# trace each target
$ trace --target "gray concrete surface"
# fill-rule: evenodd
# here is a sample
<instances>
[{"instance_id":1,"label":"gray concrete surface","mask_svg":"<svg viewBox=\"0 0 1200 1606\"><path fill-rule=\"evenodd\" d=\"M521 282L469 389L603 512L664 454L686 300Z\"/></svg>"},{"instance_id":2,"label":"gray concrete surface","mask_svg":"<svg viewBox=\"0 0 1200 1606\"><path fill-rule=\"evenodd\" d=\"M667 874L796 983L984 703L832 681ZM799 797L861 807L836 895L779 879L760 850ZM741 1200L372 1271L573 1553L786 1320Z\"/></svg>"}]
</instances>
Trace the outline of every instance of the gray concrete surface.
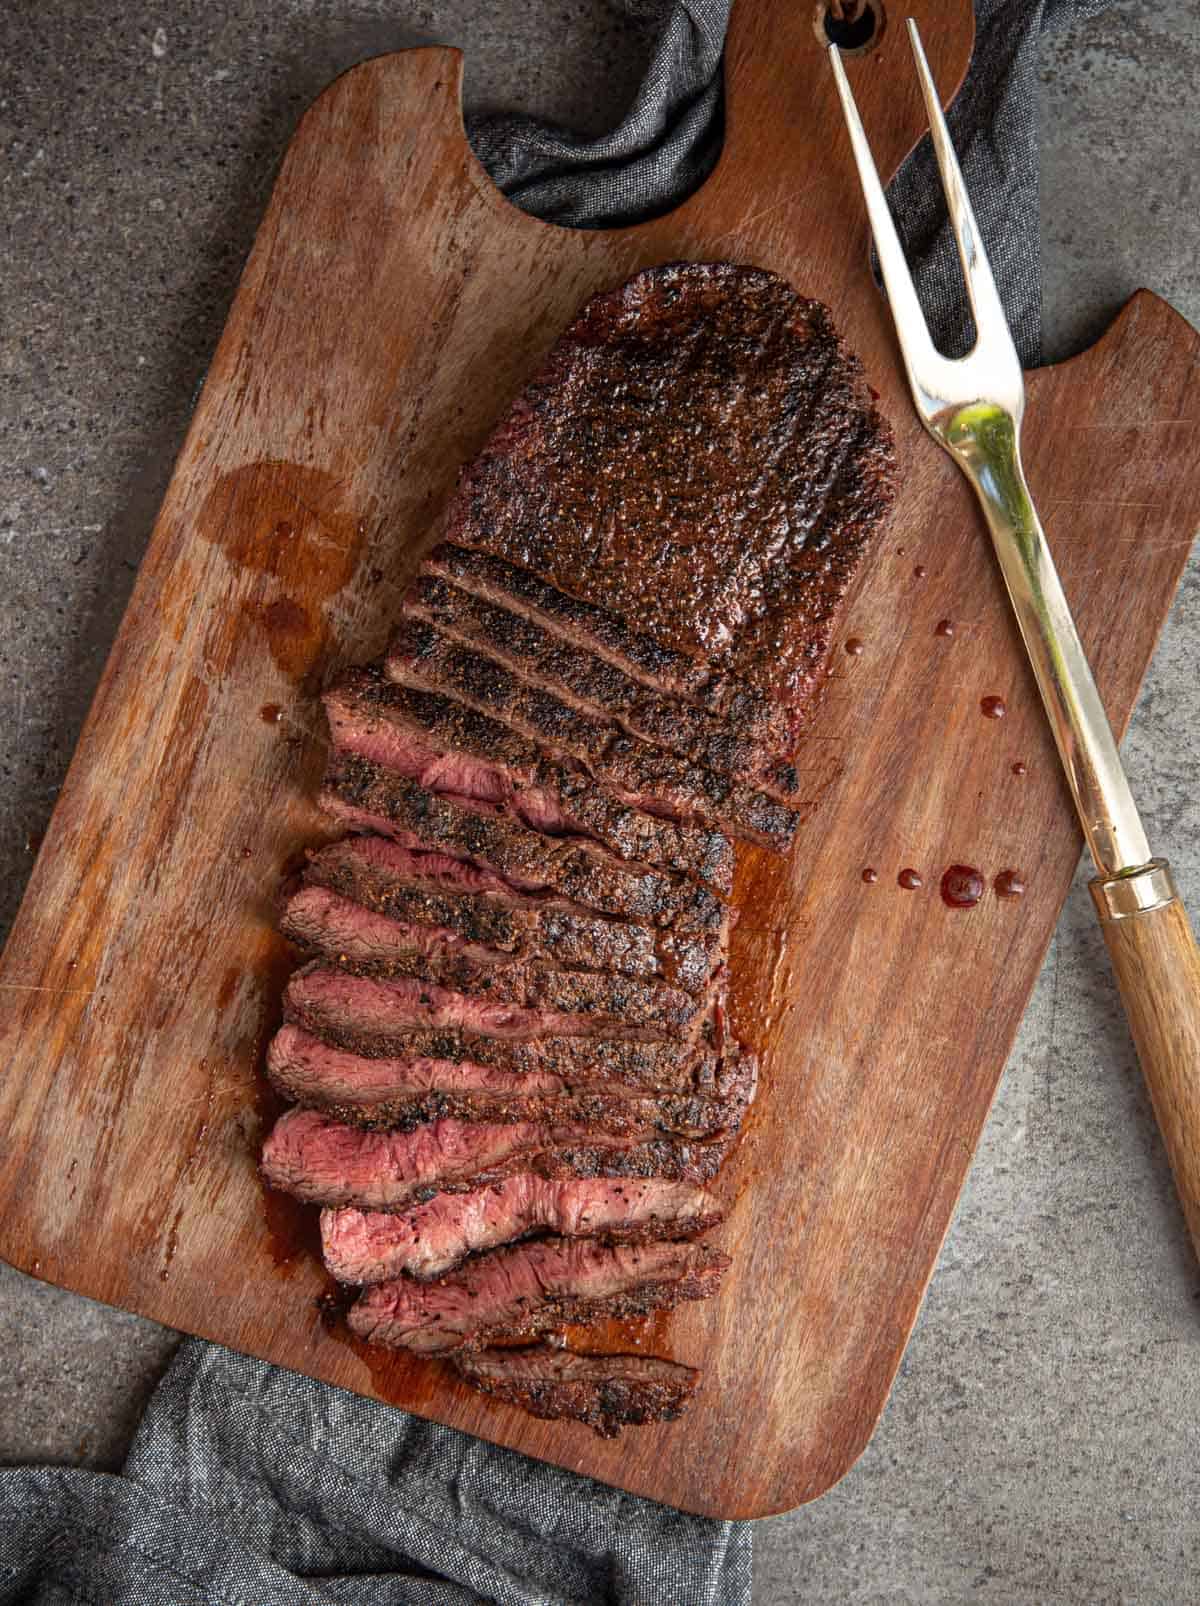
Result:
<instances>
[{"instance_id":1,"label":"gray concrete surface","mask_svg":"<svg viewBox=\"0 0 1200 1606\"><path fill-rule=\"evenodd\" d=\"M212 349L281 151L299 110L336 71L369 53L432 38L467 45L469 104L534 110L587 129L604 128L628 100L646 55L646 33L596 1L369 0L130 4L107 0L9 0L0 19L0 775L0 922L10 919L132 580L205 360ZM758 1526L755 1606L802 1602L1183 1602L1200 1599L1194 1526L1200 1486L1200 1284L1080 883L1056 937L890 1405L872 1444L843 1484L816 1505ZM1125 0L1104 16L1048 41L1042 78L1043 210L1048 355L1061 356L1092 336L1131 288L1148 283L1200 324L1200 225L1194 109L1200 84L1200 14L1192 0ZM49 1460L115 1468L174 1335L0 1269L0 1461ZM1173 612L1127 744L1155 841L1168 847L1194 908L1200 908L1198 696L1200 570L1194 562Z\"/></svg>"}]
</instances>

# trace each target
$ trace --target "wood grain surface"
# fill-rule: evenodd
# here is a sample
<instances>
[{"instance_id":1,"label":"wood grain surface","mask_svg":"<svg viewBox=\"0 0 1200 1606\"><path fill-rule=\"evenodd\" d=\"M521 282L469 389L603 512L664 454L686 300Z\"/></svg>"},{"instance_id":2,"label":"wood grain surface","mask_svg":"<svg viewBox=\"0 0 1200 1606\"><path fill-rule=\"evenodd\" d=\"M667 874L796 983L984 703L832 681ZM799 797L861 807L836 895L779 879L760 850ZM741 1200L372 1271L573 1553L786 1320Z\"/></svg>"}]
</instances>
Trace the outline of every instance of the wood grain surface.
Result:
<instances>
[{"instance_id":1,"label":"wood grain surface","mask_svg":"<svg viewBox=\"0 0 1200 1606\"><path fill-rule=\"evenodd\" d=\"M683 1508L723 1516L765 1516L818 1496L850 1467L879 1416L1079 852L1079 835L968 486L916 424L867 263L865 221L810 5L741 0L728 47L728 138L719 168L696 196L667 218L625 230L584 234L545 226L507 206L472 157L461 132L459 55L432 49L370 61L339 80L305 116L285 161L0 970L4 1048L0 1086L0 1253L35 1275ZM745 916L734 946L735 1023L763 1054L761 1097L721 1185L733 1211L719 1241L736 1257L722 1296L623 1335L706 1370L703 1392L684 1421L602 1442L581 1426L542 1423L471 1393L434 1364L365 1354L317 1320L312 1216L262 1196L254 1156L270 1108L258 1070L290 959L270 920L281 871L301 846L331 833L310 802L324 756L316 690L340 664L375 654L456 475L584 298L647 265L680 257L761 263L829 303L896 426L904 488L847 624L865 650L839 657L820 727L804 752L816 803L790 863L747 851L738 871ZM1198 338L1159 300L1140 294L1090 353L1029 380L1027 468L1111 714L1124 725L1185 560L1200 504ZM881 166L892 171L923 127L902 28L890 27L876 51L847 63ZM968 1L913 0L946 97L965 71L972 35ZM990 888L974 910L947 908L938 879L956 861L980 868ZM989 890L1000 871L1018 870L1027 892L1008 900ZM1004 698L1006 718L981 717L985 696ZM924 879L914 892L896 884L906 866Z\"/></svg>"},{"instance_id":2,"label":"wood grain surface","mask_svg":"<svg viewBox=\"0 0 1200 1606\"><path fill-rule=\"evenodd\" d=\"M1165 1145L1193 1245L1200 1258L1200 952L1184 903L1177 898L1157 909L1102 920L1102 928L1142 1068Z\"/></svg>"}]
</instances>

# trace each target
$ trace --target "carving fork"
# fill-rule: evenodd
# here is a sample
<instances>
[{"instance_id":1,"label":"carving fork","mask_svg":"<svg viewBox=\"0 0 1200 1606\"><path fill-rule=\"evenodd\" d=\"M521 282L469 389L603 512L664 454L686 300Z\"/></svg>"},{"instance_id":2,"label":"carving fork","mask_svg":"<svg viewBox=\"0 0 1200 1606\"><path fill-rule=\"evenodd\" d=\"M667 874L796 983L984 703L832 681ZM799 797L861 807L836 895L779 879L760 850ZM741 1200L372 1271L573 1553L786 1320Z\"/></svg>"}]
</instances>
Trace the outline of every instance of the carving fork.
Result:
<instances>
[{"instance_id":1,"label":"carving fork","mask_svg":"<svg viewBox=\"0 0 1200 1606\"><path fill-rule=\"evenodd\" d=\"M1090 886L1193 1243L1200 1256L1200 954L1166 860L1153 857L1026 482L1018 446L1025 398L1023 376L914 21L908 20L909 35L977 335L972 351L959 361L944 358L932 343L836 45L828 49L914 403L927 430L961 467L978 495L1097 873Z\"/></svg>"}]
</instances>

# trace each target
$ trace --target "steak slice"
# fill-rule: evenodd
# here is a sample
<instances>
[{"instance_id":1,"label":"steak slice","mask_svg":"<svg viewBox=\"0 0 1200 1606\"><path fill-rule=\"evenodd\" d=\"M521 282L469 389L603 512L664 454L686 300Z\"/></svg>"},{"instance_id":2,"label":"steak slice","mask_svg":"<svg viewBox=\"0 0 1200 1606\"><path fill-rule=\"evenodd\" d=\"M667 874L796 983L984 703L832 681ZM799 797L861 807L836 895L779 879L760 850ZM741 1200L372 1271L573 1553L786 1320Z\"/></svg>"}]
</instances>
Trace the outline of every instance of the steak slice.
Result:
<instances>
[{"instance_id":1,"label":"steak slice","mask_svg":"<svg viewBox=\"0 0 1200 1606\"><path fill-rule=\"evenodd\" d=\"M687 1026L708 1003L707 995L695 996L654 980L644 981L617 974L567 969L537 961L513 960L497 953L481 959L428 939L429 928L399 923L321 887L306 887L294 892L285 905L280 928L290 940L347 973L398 984L411 980L430 984L424 990L461 992L489 1005L510 1004L524 1011L545 1009L656 1030L663 1035ZM404 1009L410 1009L411 987L401 988Z\"/></svg>"},{"instance_id":2,"label":"steak slice","mask_svg":"<svg viewBox=\"0 0 1200 1606\"><path fill-rule=\"evenodd\" d=\"M646 985L590 972L540 971L532 967L511 967L525 977L509 990L520 993L523 1001L506 1001L499 980L490 990L467 993L415 976L371 976L313 961L292 974L285 992L285 1014L309 1024L326 1022L335 1029L346 1024L384 1034L406 1031L460 1030L483 1035L529 1039L542 1036L621 1037L682 1041L695 1034L702 1020L695 1000L681 993L693 1025L663 1019L659 1007L650 1008L635 993L647 991ZM506 967L495 967L501 977Z\"/></svg>"},{"instance_id":3,"label":"steak slice","mask_svg":"<svg viewBox=\"0 0 1200 1606\"><path fill-rule=\"evenodd\" d=\"M498 952L515 958L551 960L565 966L607 970L643 979L659 976L691 993L705 988L724 951L724 931L673 934L642 923L597 915L561 897L526 895L513 890L500 878L443 854L415 852L381 836L350 836L311 854L303 873L304 883L326 888L394 920L433 928L439 940L477 957Z\"/></svg>"},{"instance_id":4,"label":"steak slice","mask_svg":"<svg viewBox=\"0 0 1200 1606\"><path fill-rule=\"evenodd\" d=\"M627 732L719 773L750 780L783 803L795 802L799 785L795 767L785 755L743 735L693 703L646 685L604 657L566 641L522 613L490 602L429 572L417 576L401 605L404 616L436 628L443 637L477 651L585 713L615 720Z\"/></svg>"},{"instance_id":5,"label":"steak slice","mask_svg":"<svg viewBox=\"0 0 1200 1606\"><path fill-rule=\"evenodd\" d=\"M558 894L584 907L677 930L718 931L726 918L721 900L690 880L623 862L599 846L576 838L552 839L493 812L480 802L436 797L415 784L358 756L335 755L329 765L319 803L327 812L355 827L385 833L413 849L434 849L495 873L517 891Z\"/></svg>"},{"instance_id":6,"label":"steak slice","mask_svg":"<svg viewBox=\"0 0 1200 1606\"><path fill-rule=\"evenodd\" d=\"M387 673L395 682L455 698L468 709L501 721L543 748L583 763L596 782L613 790L621 801L647 813L724 829L783 852L789 848L799 817L796 811L740 780L690 762L627 732L609 718L582 711L510 671L494 659L456 643L422 620L408 618L401 623L388 652Z\"/></svg>"},{"instance_id":7,"label":"steak slice","mask_svg":"<svg viewBox=\"0 0 1200 1606\"><path fill-rule=\"evenodd\" d=\"M713 1178L732 1141L732 1134L702 1143L665 1137L648 1132L635 1139L610 1137L585 1127L555 1129L519 1124L490 1125L441 1120L407 1133L370 1131L340 1123L320 1111L294 1108L281 1115L264 1143L260 1167L268 1184L307 1202L391 1210L427 1199L439 1191L466 1191L525 1171L552 1178L587 1177L661 1178L705 1183Z\"/></svg>"},{"instance_id":8,"label":"steak slice","mask_svg":"<svg viewBox=\"0 0 1200 1606\"><path fill-rule=\"evenodd\" d=\"M675 1420L684 1412L699 1383L699 1370L663 1358L639 1354L582 1354L540 1343L536 1345L456 1351L451 1360L462 1378L475 1388L546 1420L575 1419L594 1429L602 1438L616 1437L623 1426Z\"/></svg>"},{"instance_id":9,"label":"steak slice","mask_svg":"<svg viewBox=\"0 0 1200 1606\"><path fill-rule=\"evenodd\" d=\"M704 1189L685 1182L582 1179L553 1181L524 1172L498 1183L457 1194L445 1193L400 1213L367 1212L351 1207L322 1210L321 1229L324 1263L333 1276L345 1284L370 1284L406 1274L426 1279L446 1273L466 1257L540 1233L623 1242L693 1238L721 1224L723 1212L717 1200Z\"/></svg>"},{"instance_id":10,"label":"steak slice","mask_svg":"<svg viewBox=\"0 0 1200 1606\"><path fill-rule=\"evenodd\" d=\"M410 1131L441 1119L492 1125L516 1124L557 1129L589 1127L618 1138L654 1132L703 1139L736 1131L757 1088L756 1062L748 1055L742 1062L747 1072L726 1097L673 1094L649 1095L620 1085L518 1093L468 1086L460 1073L458 1086L364 1098L367 1088L359 1088L357 1097L342 1099L322 1087L319 1076L308 1075L306 1089L297 1101L317 1107L341 1122L369 1129ZM280 1070L273 1069L270 1054L267 1071L273 1085L285 1095L296 1097L286 1057ZM369 1068L378 1062L364 1061Z\"/></svg>"},{"instance_id":11,"label":"steak slice","mask_svg":"<svg viewBox=\"0 0 1200 1606\"><path fill-rule=\"evenodd\" d=\"M586 1240L550 1239L498 1250L478 1258L431 1284L400 1278L371 1286L358 1299L347 1316L352 1331L367 1341L429 1354L469 1347L478 1349L496 1341L537 1335L562 1325L629 1319L715 1294L730 1257L708 1246L684 1243L653 1243L604 1247Z\"/></svg>"},{"instance_id":12,"label":"steak slice","mask_svg":"<svg viewBox=\"0 0 1200 1606\"><path fill-rule=\"evenodd\" d=\"M573 1039L541 1040L533 1045L513 1044L503 1039L467 1038L452 1034L414 1033L406 1041L421 1045L398 1054L366 1055L324 1040L302 1026L288 1022L272 1039L267 1056L267 1072L278 1089L297 1102L328 1107L370 1106L435 1094L472 1094L502 1097L563 1093L579 1088L596 1088L615 1096L652 1094L750 1100L758 1074L755 1056L734 1052L720 1059L710 1051L693 1052L689 1060L677 1054L662 1064L653 1058L665 1045ZM490 1062L487 1050L531 1050L524 1066ZM472 1041L479 1052L476 1058L468 1057Z\"/></svg>"},{"instance_id":13,"label":"steak slice","mask_svg":"<svg viewBox=\"0 0 1200 1606\"><path fill-rule=\"evenodd\" d=\"M554 837L575 836L598 841L619 857L695 876L721 894L729 894L733 884L733 845L723 832L657 818L606 792L578 767L545 757L527 736L473 708L434 691L391 683L377 668L349 670L323 698L336 751L358 754L438 794L480 800L532 829Z\"/></svg>"},{"instance_id":14,"label":"steak slice","mask_svg":"<svg viewBox=\"0 0 1200 1606\"><path fill-rule=\"evenodd\" d=\"M638 622L640 632L674 653L703 662L713 680L732 677L799 711L820 683L835 629L870 537L886 515L894 496L894 445L855 359L837 336L827 309L767 271L726 263L675 263L641 272L623 287L590 299L461 479L447 518L447 539L532 571L560 592Z\"/></svg>"}]
</instances>

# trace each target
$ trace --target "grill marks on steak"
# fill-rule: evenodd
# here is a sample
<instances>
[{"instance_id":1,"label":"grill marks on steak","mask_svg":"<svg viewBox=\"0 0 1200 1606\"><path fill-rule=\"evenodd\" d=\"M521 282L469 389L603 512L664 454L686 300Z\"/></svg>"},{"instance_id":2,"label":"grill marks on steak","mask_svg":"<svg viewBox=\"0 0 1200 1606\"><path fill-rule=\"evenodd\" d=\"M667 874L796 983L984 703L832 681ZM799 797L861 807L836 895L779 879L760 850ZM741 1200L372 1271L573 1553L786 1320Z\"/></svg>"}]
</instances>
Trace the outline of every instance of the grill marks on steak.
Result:
<instances>
[{"instance_id":1,"label":"grill marks on steak","mask_svg":"<svg viewBox=\"0 0 1200 1606\"><path fill-rule=\"evenodd\" d=\"M293 1107L279 1118L264 1144L260 1165L266 1182L306 1202L390 1211L427 1198L437 1191L466 1191L525 1171L545 1177L660 1178L705 1183L713 1178L733 1138L727 1135L700 1143L648 1133L619 1139L583 1126L559 1128L517 1124L492 1125L439 1120L409 1132L371 1131L341 1123L321 1112Z\"/></svg>"},{"instance_id":2,"label":"grill marks on steak","mask_svg":"<svg viewBox=\"0 0 1200 1606\"><path fill-rule=\"evenodd\" d=\"M399 1213L325 1208L320 1219L325 1265L339 1282L366 1285L407 1274L423 1280L446 1273L467 1257L540 1233L621 1243L692 1238L719 1225L724 1215L716 1199L702 1188L683 1182L590 1179L552 1180L523 1172L498 1183L456 1194L446 1193Z\"/></svg>"},{"instance_id":3,"label":"grill marks on steak","mask_svg":"<svg viewBox=\"0 0 1200 1606\"><path fill-rule=\"evenodd\" d=\"M394 771L437 794L477 800L546 835L584 837L601 843L619 857L696 877L724 895L732 889L733 848L723 831L658 818L598 787L577 765L546 757L527 735L478 709L427 688L395 684L374 668L349 671L324 699L335 750L356 754Z\"/></svg>"},{"instance_id":4,"label":"grill marks on steak","mask_svg":"<svg viewBox=\"0 0 1200 1606\"><path fill-rule=\"evenodd\" d=\"M422 620L410 618L403 622L388 653L387 674L399 683L449 695L474 710L500 720L533 742L583 763L599 784L615 789L623 801L646 813L722 827L786 852L798 821L796 812L744 782L680 758L629 733L610 719L580 710L514 674L494 659L459 645Z\"/></svg>"},{"instance_id":5,"label":"grill marks on steak","mask_svg":"<svg viewBox=\"0 0 1200 1606\"><path fill-rule=\"evenodd\" d=\"M448 640L477 651L585 713L614 721L629 733L716 772L752 780L781 802L794 802L798 786L797 774L788 759L690 702L648 686L607 659L567 641L511 608L496 605L431 573L421 573L413 583L401 606L404 616L435 628Z\"/></svg>"},{"instance_id":6,"label":"grill marks on steak","mask_svg":"<svg viewBox=\"0 0 1200 1606\"><path fill-rule=\"evenodd\" d=\"M684 1243L652 1243L603 1247L584 1240L552 1239L500 1250L470 1262L433 1284L400 1278L369 1287L350 1310L348 1323L357 1335L369 1341L429 1354L484 1347L498 1341L533 1336L566 1324L633 1318L686 1301L712 1297L730 1258L709 1246Z\"/></svg>"},{"instance_id":7,"label":"grill marks on steak","mask_svg":"<svg viewBox=\"0 0 1200 1606\"><path fill-rule=\"evenodd\" d=\"M724 952L724 931L679 935L637 922L602 916L554 895L533 896L516 892L497 876L439 853L415 852L385 838L352 835L311 855L302 875L305 885L323 887L397 922L435 929L440 941L478 958L499 953L517 959L550 961L570 968L607 970L642 979L660 977L691 993L706 987Z\"/></svg>"},{"instance_id":8,"label":"grill marks on steak","mask_svg":"<svg viewBox=\"0 0 1200 1606\"><path fill-rule=\"evenodd\" d=\"M382 832L413 848L437 850L494 873L518 891L556 894L589 908L677 930L719 931L725 918L722 901L705 889L683 878L626 863L597 845L574 838L554 839L536 833L472 800L455 801L430 794L412 782L365 759L351 755L333 755L319 802L327 812L355 827Z\"/></svg>"},{"instance_id":9,"label":"grill marks on steak","mask_svg":"<svg viewBox=\"0 0 1200 1606\"><path fill-rule=\"evenodd\" d=\"M859 364L838 338L826 309L766 271L729 264L676 263L641 273L617 290L591 298L461 479L446 525L449 540L538 573L549 586L638 625L659 646L799 709L818 685L837 620L868 539L890 509L895 479L892 433L875 408Z\"/></svg>"},{"instance_id":10,"label":"grill marks on steak","mask_svg":"<svg viewBox=\"0 0 1200 1606\"><path fill-rule=\"evenodd\" d=\"M645 1029L663 1035L687 1027L708 1000L652 980L647 982L605 972L571 970L534 961L505 960L502 956L474 957L425 939L425 928L401 925L321 888L303 888L289 899L281 926L287 936L326 963L355 976L380 980L394 989L398 1020L412 1007L412 982L418 983L437 1008L437 1024L477 1020L477 1007L513 1006L517 1011L584 1015L591 1021ZM441 997L444 992L468 994L468 1004L452 1007ZM446 1006L459 1010L453 1018L445 1013ZM530 1026L539 1030L538 1018Z\"/></svg>"},{"instance_id":11,"label":"grill marks on steak","mask_svg":"<svg viewBox=\"0 0 1200 1606\"><path fill-rule=\"evenodd\" d=\"M451 1360L462 1378L475 1388L546 1420L575 1419L594 1429L602 1438L616 1437L623 1426L675 1420L685 1411L701 1378L698 1370L666 1359L642 1354L588 1354L573 1352L541 1343L529 1346L456 1351Z\"/></svg>"}]
</instances>

